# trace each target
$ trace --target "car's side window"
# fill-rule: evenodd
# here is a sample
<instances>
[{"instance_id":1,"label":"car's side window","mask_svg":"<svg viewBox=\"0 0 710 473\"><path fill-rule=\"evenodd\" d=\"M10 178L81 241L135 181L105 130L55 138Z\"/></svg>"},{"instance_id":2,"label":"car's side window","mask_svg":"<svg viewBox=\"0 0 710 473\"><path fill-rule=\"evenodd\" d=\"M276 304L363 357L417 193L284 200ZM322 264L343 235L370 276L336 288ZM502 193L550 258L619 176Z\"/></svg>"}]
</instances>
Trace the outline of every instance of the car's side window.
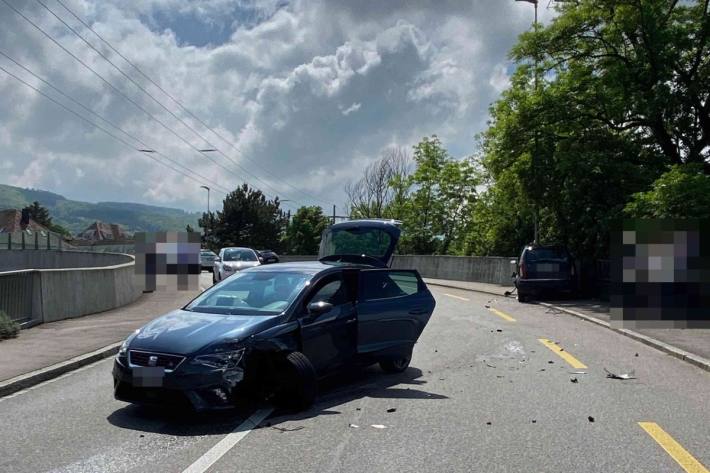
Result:
<instances>
[{"instance_id":1,"label":"car's side window","mask_svg":"<svg viewBox=\"0 0 710 473\"><path fill-rule=\"evenodd\" d=\"M362 296L363 300L372 300L393 298L406 296L416 294L420 290L419 280L414 272L410 271L363 271L363 277Z\"/></svg>"},{"instance_id":2,"label":"car's side window","mask_svg":"<svg viewBox=\"0 0 710 473\"><path fill-rule=\"evenodd\" d=\"M324 282L323 284L307 302L307 303L316 302L327 302L336 306L344 304L348 301L348 296L345 284L339 275L335 278Z\"/></svg>"}]
</instances>

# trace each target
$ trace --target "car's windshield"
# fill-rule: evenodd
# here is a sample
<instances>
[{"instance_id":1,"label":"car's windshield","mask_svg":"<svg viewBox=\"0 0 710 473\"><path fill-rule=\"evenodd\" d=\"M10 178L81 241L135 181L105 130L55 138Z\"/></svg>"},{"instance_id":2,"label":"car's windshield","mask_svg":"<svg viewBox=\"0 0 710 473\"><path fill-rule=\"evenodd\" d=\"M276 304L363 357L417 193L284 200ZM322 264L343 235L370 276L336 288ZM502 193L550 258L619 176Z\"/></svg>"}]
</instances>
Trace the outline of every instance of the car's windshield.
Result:
<instances>
[{"instance_id":1,"label":"car's windshield","mask_svg":"<svg viewBox=\"0 0 710 473\"><path fill-rule=\"evenodd\" d=\"M263 315L277 315L287 308L310 279L311 275L299 273L259 271L255 272L246 272L238 273L199 296L184 309L189 311L228 314Z\"/></svg>"},{"instance_id":2,"label":"car's windshield","mask_svg":"<svg viewBox=\"0 0 710 473\"><path fill-rule=\"evenodd\" d=\"M245 262L257 261L257 257L254 251L247 249L228 249L224 251L223 261L247 261Z\"/></svg>"}]
</instances>

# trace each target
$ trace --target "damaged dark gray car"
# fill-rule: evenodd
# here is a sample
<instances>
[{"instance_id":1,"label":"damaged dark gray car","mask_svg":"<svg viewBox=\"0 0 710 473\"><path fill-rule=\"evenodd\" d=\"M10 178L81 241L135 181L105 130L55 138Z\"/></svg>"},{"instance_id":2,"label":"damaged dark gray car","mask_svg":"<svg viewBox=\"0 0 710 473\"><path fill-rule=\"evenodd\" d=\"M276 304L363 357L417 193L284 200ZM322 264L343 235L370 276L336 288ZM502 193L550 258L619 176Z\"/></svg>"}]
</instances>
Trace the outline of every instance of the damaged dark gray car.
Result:
<instances>
[{"instance_id":1,"label":"damaged dark gray car","mask_svg":"<svg viewBox=\"0 0 710 473\"><path fill-rule=\"evenodd\" d=\"M402 372L408 367L414 346L434 310L435 301L417 271L388 269L400 232L395 221L360 220L333 225L323 235L319 261L265 265L243 270L207 290L183 308L156 319L131 335L119 350L113 368L115 398L134 403L182 403L199 410L231 407L245 396L267 398L292 407L306 407L315 399L318 380L345 367L378 363L386 372Z\"/></svg>"}]
</instances>

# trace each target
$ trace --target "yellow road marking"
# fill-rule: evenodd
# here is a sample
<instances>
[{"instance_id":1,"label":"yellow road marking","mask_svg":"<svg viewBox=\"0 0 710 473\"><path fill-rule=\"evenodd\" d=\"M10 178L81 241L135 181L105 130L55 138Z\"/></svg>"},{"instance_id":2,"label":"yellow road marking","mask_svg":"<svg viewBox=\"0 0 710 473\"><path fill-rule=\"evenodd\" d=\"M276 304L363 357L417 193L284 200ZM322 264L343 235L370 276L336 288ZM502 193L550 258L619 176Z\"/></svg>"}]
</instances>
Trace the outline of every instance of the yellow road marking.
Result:
<instances>
[{"instance_id":1,"label":"yellow road marking","mask_svg":"<svg viewBox=\"0 0 710 473\"><path fill-rule=\"evenodd\" d=\"M470 301L470 299L463 297L451 294L445 293L443 294L446 295L446 296L461 300L466 301Z\"/></svg>"},{"instance_id":2,"label":"yellow road marking","mask_svg":"<svg viewBox=\"0 0 710 473\"><path fill-rule=\"evenodd\" d=\"M710 473L707 469L667 433L657 424L653 422L638 422L639 426L645 430L687 473Z\"/></svg>"},{"instance_id":3,"label":"yellow road marking","mask_svg":"<svg viewBox=\"0 0 710 473\"><path fill-rule=\"evenodd\" d=\"M586 369L589 368L573 356L551 341L547 339L542 339L542 338L537 340L541 341L540 342L564 360L572 367L578 369Z\"/></svg>"},{"instance_id":4,"label":"yellow road marking","mask_svg":"<svg viewBox=\"0 0 710 473\"><path fill-rule=\"evenodd\" d=\"M507 321L511 322L515 322L516 320L511 316L501 311L494 308L488 308L491 312Z\"/></svg>"}]
</instances>

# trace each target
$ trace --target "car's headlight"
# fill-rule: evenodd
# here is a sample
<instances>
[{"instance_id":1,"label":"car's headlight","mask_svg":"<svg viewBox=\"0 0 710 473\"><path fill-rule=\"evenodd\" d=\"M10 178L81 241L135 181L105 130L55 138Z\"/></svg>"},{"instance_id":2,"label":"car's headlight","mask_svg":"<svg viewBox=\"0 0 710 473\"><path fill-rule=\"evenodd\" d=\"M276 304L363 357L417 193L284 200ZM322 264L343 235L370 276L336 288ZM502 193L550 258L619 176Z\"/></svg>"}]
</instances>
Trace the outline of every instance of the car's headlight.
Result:
<instances>
[{"instance_id":1,"label":"car's headlight","mask_svg":"<svg viewBox=\"0 0 710 473\"><path fill-rule=\"evenodd\" d=\"M198 356L193 359L192 363L216 369L222 369L224 370L233 368L237 366L243 357L245 351L244 347L239 349L227 351L216 351L212 353Z\"/></svg>"},{"instance_id":2,"label":"car's headlight","mask_svg":"<svg viewBox=\"0 0 710 473\"><path fill-rule=\"evenodd\" d=\"M127 356L128 348L130 343L139 331L140 330L135 330L122 344L119 349L117 355L117 357L121 358Z\"/></svg>"}]
</instances>

